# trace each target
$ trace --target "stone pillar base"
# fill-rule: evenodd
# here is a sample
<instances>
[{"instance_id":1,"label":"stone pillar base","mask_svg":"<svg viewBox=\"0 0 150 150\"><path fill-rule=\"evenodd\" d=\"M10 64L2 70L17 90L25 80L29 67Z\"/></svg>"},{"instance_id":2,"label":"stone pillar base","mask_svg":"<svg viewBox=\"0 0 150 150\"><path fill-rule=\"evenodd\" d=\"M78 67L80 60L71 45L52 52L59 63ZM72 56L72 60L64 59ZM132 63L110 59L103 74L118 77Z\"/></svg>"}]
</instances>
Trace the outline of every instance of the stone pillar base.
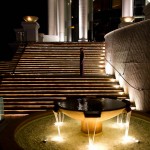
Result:
<instances>
[{"instance_id":1,"label":"stone pillar base","mask_svg":"<svg viewBox=\"0 0 150 150\"><path fill-rule=\"evenodd\" d=\"M37 42L38 42L38 30L40 26L39 25L37 22L22 22L23 29L25 34L25 37L26 41Z\"/></svg>"},{"instance_id":2,"label":"stone pillar base","mask_svg":"<svg viewBox=\"0 0 150 150\"><path fill-rule=\"evenodd\" d=\"M78 42L88 42L88 39L79 39Z\"/></svg>"}]
</instances>

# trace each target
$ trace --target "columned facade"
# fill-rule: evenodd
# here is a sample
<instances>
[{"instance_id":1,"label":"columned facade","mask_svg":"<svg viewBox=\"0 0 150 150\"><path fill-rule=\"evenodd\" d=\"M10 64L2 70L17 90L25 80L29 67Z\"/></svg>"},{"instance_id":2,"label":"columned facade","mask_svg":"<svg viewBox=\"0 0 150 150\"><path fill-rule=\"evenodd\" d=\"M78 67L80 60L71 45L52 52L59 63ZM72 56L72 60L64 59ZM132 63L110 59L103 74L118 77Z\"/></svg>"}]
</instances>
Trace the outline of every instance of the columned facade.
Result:
<instances>
[{"instance_id":1,"label":"columned facade","mask_svg":"<svg viewBox=\"0 0 150 150\"><path fill-rule=\"evenodd\" d=\"M48 0L48 35L44 37L46 37L46 41L55 41L60 42L65 41L65 11L64 13L65 9L65 0Z\"/></svg>"},{"instance_id":2,"label":"columned facade","mask_svg":"<svg viewBox=\"0 0 150 150\"><path fill-rule=\"evenodd\" d=\"M134 8L134 0L122 0L122 15L120 27L125 26L131 24L134 20L133 14Z\"/></svg>"},{"instance_id":3,"label":"columned facade","mask_svg":"<svg viewBox=\"0 0 150 150\"><path fill-rule=\"evenodd\" d=\"M93 37L94 39L93 34L93 0L89 0L89 13L88 18L89 16L88 20L89 18L89 24L88 37L88 41L93 41Z\"/></svg>"},{"instance_id":4,"label":"columned facade","mask_svg":"<svg viewBox=\"0 0 150 150\"><path fill-rule=\"evenodd\" d=\"M79 41L88 41L88 33L87 35L88 31L88 0L79 0Z\"/></svg>"},{"instance_id":5,"label":"columned facade","mask_svg":"<svg viewBox=\"0 0 150 150\"><path fill-rule=\"evenodd\" d=\"M72 22L71 18L72 16L71 12L72 4L72 0L48 0L48 34L47 36L52 38L47 39L49 40L54 40L59 42L67 41L72 42ZM93 0L77 0L78 4L78 14L79 12L78 21L78 40L79 42L86 41L93 41ZM134 0L122 0L122 13L121 22L119 26L120 27L122 27L133 23L134 19Z\"/></svg>"},{"instance_id":6,"label":"columned facade","mask_svg":"<svg viewBox=\"0 0 150 150\"><path fill-rule=\"evenodd\" d=\"M57 22L57 0L48 0L48 35L58 35Z\"/></svg>"},{"instance_id":7,"label":"columned facade","mask_svg":"<svg viewBox=\"0 0 150 150\"><path fill-rule=\"evenodd\" d=\"M72 23L71 18L72 20L71 16L72 17L71 11L72 9L71 8L72 4L72 0L67 0L67 21L66 19L67 25L67 40L68 42L72 42Z\"/></svg>"},{"instance_id":8,"label":"columned facade","mask_svg":"<svg viewBox=\"0 0 150 150\"><path fill-rule=\"evenodd\" d=\"M122 17L133 17L133 12L134 0L122 0Z\"/></svg>"},{"instance_id":9,"label":"columned facade","mask_svg":"<svg viewBox=\"0 0 150 150\"><path fill-rule=\"evenodd\" d=\"M48 35L44 36L47 38L47 41L56 41L60 42L67 41L71 42L72 40L72 25L71 16L72 18L71 10L72 0L48 0ZM79 24L79 31L78 29L79 34L78 41L88 41L88 37L91 40L93 40L93 0L78 0L79 2L78 11L79 9L79 14L78 18Z\"/></svg>"},{"instance_id":10,"label":"columned facade","mask_svg":"<svg viewBox=\"0 0 150 150\"><path fill-rule=\"evenodd\" d=\"M58 34L60 43L61 42L65 41L65 1L63 0L58 0L58 29L59 33Z\"/></svg>"}]
</instances>

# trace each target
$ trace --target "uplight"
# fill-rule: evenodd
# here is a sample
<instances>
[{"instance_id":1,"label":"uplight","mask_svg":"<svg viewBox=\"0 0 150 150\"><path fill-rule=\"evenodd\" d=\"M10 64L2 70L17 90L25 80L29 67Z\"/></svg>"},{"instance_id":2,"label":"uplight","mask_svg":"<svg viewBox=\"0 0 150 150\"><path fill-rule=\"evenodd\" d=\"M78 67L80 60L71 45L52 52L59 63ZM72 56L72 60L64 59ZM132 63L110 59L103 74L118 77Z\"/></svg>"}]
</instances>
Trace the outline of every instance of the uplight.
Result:
<instances>
[{"instance_id":1,"label":"uplight","mask_svg":"<svg viewBox=\"0 0 150 150\"><path fill-rule=\"evenodd\" d=\"M138 143L141 142L133 137L129 136L124 136L123 139L122 143L124 144L133 143Z\"/></svg>"},{"instance_id":2,"label":"uplight","mask_svg":"<svg viewBox=\"0 0 150 150\"><path fill-rule=\"evenodd\" d=\"M52 141L63 142L64 141L62 137L60 136L56 136L52 138Z\"/></svg>"},{"instance_id":3,"label":"uplight","mask_svg":"<svg viewBox=\"0 0 150 150\"><path fill-rule=\"evenodd\" d=\"M119 85L115 85L112 87L118 88L121 86Z\"/></svg>"},{"instance_id":4,"label":"uplight","mask_svg":"<svg viewBox=\"0 0 150 150\"><path fill-rule=\"evenodd\" d=\"M120 95L123 95L125 93L123 92L119 92Z\"/></svg>"},{"instance_id":5,"label":"uplight","mask_svg":"<svg viewBox=\"0 0 150 150\"><path fill-rule=\"evenodd\" d=\"M63 122L55 122L54 125L57 126L62 126L63 124Z\"/></svg>"},{"instance_id":6,"label":"uplight","mask_svg":"<svg viewBox=\"0 0 150 150\"><path fill-rule=\"evenodd\" d=\"M88 146L88 150L108 150L107 146L103 145L105 144L100 143L98 144L89 144Z\"/></svg>"}]
</instances>

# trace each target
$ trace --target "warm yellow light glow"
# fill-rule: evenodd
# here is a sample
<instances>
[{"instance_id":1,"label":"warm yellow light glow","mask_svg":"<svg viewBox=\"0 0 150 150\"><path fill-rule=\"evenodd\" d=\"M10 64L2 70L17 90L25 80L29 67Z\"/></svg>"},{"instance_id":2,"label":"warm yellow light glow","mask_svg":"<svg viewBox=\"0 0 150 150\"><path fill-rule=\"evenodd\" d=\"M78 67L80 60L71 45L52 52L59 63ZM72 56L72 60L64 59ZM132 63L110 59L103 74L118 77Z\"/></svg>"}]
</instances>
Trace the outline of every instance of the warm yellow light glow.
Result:
<instances>
[{"instance_id":1,"label":"warm yellow light glow","mask_svg":"<svg viewBox=\"0 0 150 150\"><path fill-rule=\"evenodd\" d=\"M100 65L97 67L101 68L104 68L104 65Z\"/></svg>"},{"instance_id":2,"label":"warm yellow light glow","mask_svg":"<svg viewBox=\"0 0 150 150\"><path fill-rule=\"evenodd\" d=\"M115 82L117 80L115 79L110 79L110 81Z\"/></svg>"},{"instance_id":3,"label":"warm yellow light glow","mask_svg":"<svg viewBox=\"0 0 150 150\"><path fill-rule=\"evenodd\" d=\"M89 144L88 149L91 150L95 150L96 148L94 144Z\"/></svg>"},{"instance_id":4,"label":"warm yellow light glow","mask_svg":"<svg viewBox=\"0 0 150 150\"><path fill-rule=\"evenodd\" d=\"M99 144L89 144L88 146L88 150L108 150L108 147L101 143L97 143Z\"/></svg>"},{"instance_id":5,"label":"warm yellow light glow","mask_svg":"<svg viewBox=\"0 0 150 150\"><path fill-rule=\"evenodd\" d=\"M120 76L118 72L115 72L115 76L117 81L119 81Z\"/></svg>"},{"instance_id":6,"label":"warm yellow light glow","mask_svg":"<svg viewBox=\"0 0 150 150\"><path fill-rule=\"evenodd\" d=\"M117 123L117 126L121 129L126 127L126 123Z\"/></svg>"},{"instance_id":7,"label":"warm yellow light glow","mask_svg":"<svg viewBox=\"0 0 150 150\"><path fill-rule=\"evenodd\" d=\"M124 79L119 75L119 80L118 78L120 85L120 87L123 87L124 83Z\"/></svg>"},{"instance_id":8,"label":"warm yellow light glow","mask_svg":"<svg viewBox=\"0 0 150 150\"><path fill-rule=\"evenodd\" d=\"M54 137L53 136L51 140L53 141L62 142L64 141L63 137L59 136L55 136Z\"/></svg>"},{"instance_id":9,"label":"warm yellow light glow","mask_svg":"<svg viewBox=\"0 0 150 150\"><path fill-rule=\"evenodd\" d=\"M104 60L104 58L100 57L101 60Z\"/></svg>"},{"instance_id":10,"label":"warm yellow light glow","mask_svg":"<svg viewBox=\"0 0 150 150\"><path fill-rule=\"evenodd\" d=\"M123 139L122 143L124 144L133 143L138 143L140 141L134 138L135 137L128 136L124 136Z\"/></svg>"},{"instance_id":11,"label":"warm yellow light glow","mask_svg":"<svg viewBox=\"0 0 150 150\"><path fill-rule=\"evenodd\" d=\"M123 22L133 22L134 21L134 17L122 17L121 20Z\"/></svg>"},{"instance_id":12,"label":"warm yellow light glow","mask_svg":"<svg viewBox=\"0 0 150 150\"><path fill-rule=\"evenodd\" d=\"M106 74L110 75L113 74L113 70L112 66L108 63L106 63L105 68Z\"/></svg>"},{"instance_id":13,"label":"warm yellow light glow","mask_svg":"<svg viewBox=\"0 0 150 150\"><path fill-rule=\"evenodd\" d=\"M110 125L111 128L118 129L118 128L122 130L124 130L125 126L126 128L126 123L120 122L122 123L114 123Z\"/></svg>"},{"instance_id":14,"label":"warm yellow light glow","mask_svg":"<svg viewBox=\"0 0 150 150\"><path fill-rule=\"evenodd\" d=\"M76 27L74 26L69 26L69 28L74 29Z\"/></svg>"},{"instance_id":15,"label":"warm yellow light glow","mask_svg":"<svg viewBox=\"0 0 150 150\"><path fill-rule=\"evenodd\" d=\"M99 70L100 73L104 73L104 70L102 69Z\"/></svg>"},{"instance_id":16,"label":"warm yellow light glow","mask_svg":"<svg viewBox=\"0 0 150 150\"><path fill-rule=\"evenodd\" d=\"M99 61L99 63L104 63L104 61Z\"/></svg>"},{"instance_id":17,"label":"warm yellow light glow","mask_svg":"<svg viewBox=\"0 0 150 150\"><path fill-rule=\"evenodd\" d=\"M27 21L31 22L32 20L32 19L29 15L27 18Z\"/></svg>"},{"instance_id":18,"label":"warm yellow light glow","mask_svg":"<svg viewBox=\"0 0 150 150\"><path fill-rule=\"evenodd\" d=\"M125 93L123 92L117 92L121 95L123 95Z\"/></svg>"},{"instance_id":19,"label":"warm yellow light glow","mask_svg":"<svg viewBox=\"0 0 150 150\"><path fill-rule=\"evenodd\" d=\"M131 107L132 110L136 110L136 107Z\"/></svg>"},{"instance_id":20,"label":"warm yellow light glow","mask_svg":"<svg viewBox=\"0 0 150 150\"><path fill-rule=\"evenodd\" d=\"M36 22L38 19L38 17L36 16L24 16L23 19L27 22Z\"/></svg>"},{"instance_id":21,"label":"warm yellow light glow","mask_svg":"<svg viewBox=\"0 0 150 150\"><path fill-rule=\"evenodd\" d=\"M118 88L121 86L119 85L115 85L112 87Z\"/></svg>"},{"instance_id":22,"label":"warm yellow light glow","mask_svg":"<svg viewBox=\"0 0 150 150\"><path fill-rule=\"evenodd\" d=\"M54 122L55 126L63 126L63 122L55 122L55 124Z\"/></svg>"}]
</instances>

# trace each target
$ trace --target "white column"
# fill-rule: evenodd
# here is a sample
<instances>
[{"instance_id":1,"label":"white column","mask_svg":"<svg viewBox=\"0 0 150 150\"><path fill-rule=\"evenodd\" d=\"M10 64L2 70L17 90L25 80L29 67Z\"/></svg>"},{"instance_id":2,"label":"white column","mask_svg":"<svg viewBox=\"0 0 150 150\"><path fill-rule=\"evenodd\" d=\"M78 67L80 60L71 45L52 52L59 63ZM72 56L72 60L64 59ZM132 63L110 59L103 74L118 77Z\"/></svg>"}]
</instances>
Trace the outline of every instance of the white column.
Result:
<instances>
[{"instance_id":1,"label":"white column","mask_svg":"<svg viewBox=\"0 0 150 150\"><path fill-rule=\"evenodd\" d=\"M134 0L122 0L122 17L133 17L133 4Z\"/></svg>"},{"instance_id":2,"label":"white column","mask_svg":"<svg viewBox=\"0 0 150 150\"><path fill-rule=\"evenodd\" d=\"M133 13L134 7L133 9L134 5L134 0L122 0L122 18L125 18L125 20L123 21L128 22L132 22L133 21L132 17L133 19Z\"/></svg>"},{"instance_id":3,"label":"white column","mask_svg":"<svg viewBox=\"0 0 150 150\"><path fill-rule=\"evenodd\" d=\"M57 24L57 0L48 0L48 35L58 35Z\"/></svg>"},{"instance_id":4,"label":"white column","mask_svg":"<svg viewBox=\"0 0 150 150\"><path fill-rule=\"evenodd\" d=\"M59 21L59 41L65 41L65 14L64 16L65 12L64 11L65 7L64 0L58 0L58 11L59 15L58 13Z\"/></svg>"},{"instance_id":5,"label":"white column","mask_svg":"<svg viewBox=\"0 0 150 150\"><path fill-rule=\"evenodd\" d=\"M87 32L88 34L88 0L79 0L79 41L88 41Z\"/></svg>"},{"instance_id":6,"label":"white column","mask_svg":"<svg viewBox=\"0 0 150 150\"><path fill-rule=\"evenodd\" d=\"M71 10L72 0L68 0L67 7L67 41L70 42L72 41L72 30L71 25L72 27L71 18Z\"/></svg>"},{"instance_id":7,"label":"white column","mask_svg":"<svg viewBox=\"0 0 150 150\"><path fill-rule=\"evenodd\" d=\"M93 41L93 0L89 0L89 16L88 14L89 18L89 38L88 36L89 39L87 40L92 41Z\"/></svg>"},{"instance_id":8,"label":"white column","mask_svg":"<svg viewBox=\"0 0 150 150\"><path fill-rule=\"evenodd\" d=\"M120 27L118 28L122 27L132 24L134 20L133 11L134 13L134 0L122 0L122 15L121 22L118 27Z\"/></svg>"}]
</instances>

